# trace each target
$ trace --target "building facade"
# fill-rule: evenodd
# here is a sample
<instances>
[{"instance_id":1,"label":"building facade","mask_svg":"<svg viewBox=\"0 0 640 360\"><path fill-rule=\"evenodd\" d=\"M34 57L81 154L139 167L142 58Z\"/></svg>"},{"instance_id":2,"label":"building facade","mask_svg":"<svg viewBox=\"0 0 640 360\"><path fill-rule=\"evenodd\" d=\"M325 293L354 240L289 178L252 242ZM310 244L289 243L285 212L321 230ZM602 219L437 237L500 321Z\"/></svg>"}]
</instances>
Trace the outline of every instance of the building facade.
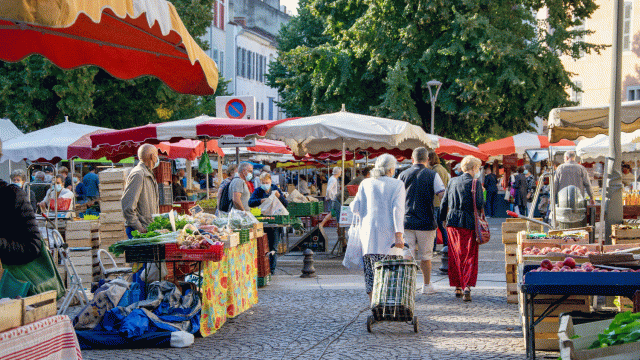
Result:
<instances>
[{"instance_id":1,"label":"building facade","mask_svg":"<svg viewBox=\"0 0 640 360\"><path fill-rule=\"evenodd\" d=\"M566 70L573 74L572 81L580 87L583 91L568 90L572 101L576 101L582 106L609 105L610 99L612 60L612 47L610 46L599 53L586 54L576 60L568 56L560 57ZM634 0L624 2L623 44L622 61L622 88L623 94L622 101L640 100L640 0ZM609 0L596 0L599 7L590 18L584 22L584 27L595 32L585 37L586 42L597 44L611 45L613 41L613 33L614 25L613 10L614 2Z\"/></svg>"},{"instance_id":2,"label":"building facade","mask_svg":"<svg viewBox=\"0 0 640 360\"><path fill-rule=\"evenodd\" d=\"M205 35L205 40L211 45L207 53L218 65L222 77L230 81L228 89L232 95L250 95L256 98L256 119L275 120L287 117L276 104L279 98L277 89L269 87L266 83L266 75L268 71L269 63L277 58L277 35L281 26L289 21L290 17L285 8L280 6L279 0L217 0L214 9L214 20Z\"/></svg>"}]
</instances>

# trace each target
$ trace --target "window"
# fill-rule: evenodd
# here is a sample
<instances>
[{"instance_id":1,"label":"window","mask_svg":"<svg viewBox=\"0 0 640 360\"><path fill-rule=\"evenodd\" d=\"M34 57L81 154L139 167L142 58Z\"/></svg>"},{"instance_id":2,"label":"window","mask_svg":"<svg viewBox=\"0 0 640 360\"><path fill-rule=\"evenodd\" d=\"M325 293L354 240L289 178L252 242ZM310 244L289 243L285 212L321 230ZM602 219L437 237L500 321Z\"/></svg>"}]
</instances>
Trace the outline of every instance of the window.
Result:
<instances>
[{"instance_id":1,"label":"window","mask_svg":"<svg viewBox=\"0 0 640 360\"><path fill-rule=\"evenodd\" d=\"M236 76L241 76L242 73L241 72L242 54L241 49L240 47L237 47L236 52L237 50L236 71Z\"/></svg>"},{"instance_id":2,"label":"window","mask_svg":"<svg viewBox=\"0 0 640 360\"><path fill-rule=\"evenodd\" d=\"M222 31L223 30L225 29L224 16L225 18L224 11L224 6L225 5L221 4L219 6L219 27Z\"/></svg>"},{"instance_id":3,"label":"window","mask_svg":"<svg viewBox=\"0 0 640 360\"><path fill-rule=\"evenodd\" d=\"M270 97L268 99L268 120L275 120L273 119L274 113L274 98Z\"/></svg>"},{"instance_id":4,"label":"window","mask_svg":"<svg viewBox=\"0 0 640 360\"><path fill-rule=\"evenodd\" d=\"M631 86L627 87L627 101L635 101L640 100L640 86Z\"/></svg>"},{"instance_id":5,"label":"window","mask_svg":"<svg viewBox=\"0 0 640 360\"><path fill-rule=\"evenodd\" d=\"M633 2L625 2L624 4L623 17L624 15L623 24L623 37L622 41L623 51L627 51L631 50L631 44L632 40L631 38L632 16Z\"/></svg>"},{"instance_id":6,"label":"window","mask_svg":"<svg viewBox=\"0 0 640 360\"><path fill-rule=\"evenodd\" d=\"M224 66L224 51L220 51L219 54L219 71L222 77L223 75L224 77L224 70L223 72Z\"/></svg>"},{"instance_id":7,"label":"window","mask_svg":"<svg viewBox=\"0 0 640 360\"><path fill-rule=\"evenodd\" d=\"M582 93L583 95L582 86L582 81L574 81L574 86L579 89L572 89L572 93L571 98L572 101L577 102L578 105L582 105Z\"/></svg>"},{"instance_id":8,"label":"window","mask_svg":"<svg viewBox=\"0 0 640 360\"><path fill-rule=\"evenodd\" d=\"M262 102L261 105L261 119L264 119L264 102Z\"/></svg>"},{"instance_id":9,"label":"window","mask_svg":"<svg viewBox=\"0 0 640 360\"><path fill-rule=\"evenodd\" d=\"M246 78L247 69L246 68L246 60L247 54L245 49L243 47L242 52L242 71L241 76Z\"/></svg>"},{"instance_id":10,"label":"window","mask_svg":"<svg viewBox=\"0 0 640 360\"><path fill-rule=\"evenodd\" d=\"M252 62L252 53L251 51L247 51L247 78L250 79L252 78L252 66L251 68Z\"/></svg>"},{"instance_id":11,"label":"window","mask_svg":"<svg viewBox=\"0 0 640 360\"><path fill-rule=\"evenodd\" d=\"M264 71L263 64L263 58L264 58L261 54L259 57L259 72L258 81L263 82Z\"/></svg>"}]
</instances>

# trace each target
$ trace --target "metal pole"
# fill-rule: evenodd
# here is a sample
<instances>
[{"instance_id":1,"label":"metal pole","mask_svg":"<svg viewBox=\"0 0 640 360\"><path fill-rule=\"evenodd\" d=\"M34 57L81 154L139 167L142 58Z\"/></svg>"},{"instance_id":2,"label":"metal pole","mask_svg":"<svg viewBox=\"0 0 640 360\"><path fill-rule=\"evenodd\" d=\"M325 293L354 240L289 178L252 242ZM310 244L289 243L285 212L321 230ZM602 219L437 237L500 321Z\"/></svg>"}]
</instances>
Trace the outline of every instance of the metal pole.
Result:
<instances>
[{"instance_id":1,"label":"metal pole","mask_svg":"<svg viewBox=\"0 0 640 360\"><path fill-rule=\"evenodd\" d=\"M341 185L342 183L341 192L341 203L344 204L344 178L345 172L344 174L345 168L345 164L346 154L345 156L346 146L343 138L342 145L342 168Z\"/></svg>"},{"instance_id":2,"label":"metal pole","mask_svg":"<svg viewBox=\"0 0 640 360\"><path fill-rule=\"evenodd\" d=\"M206 179L206 183L207 201L210 197L209 192L209 178L210 174L206 173L205 174ZM204 153L207 154L208 154L207 149L207 139L204 139ZM209 160L209 164L210 166L210 162Z\"/></svg>"},{"instance_id":3,"label":"metal pole","mask_svg":"<svg viewBox=\"0 0 640 360\"><path fill-rule=\"evenodd\" d=\"M435 108L435 103L432 97L431 106L431 134L434 134L434 126Z\"/></svg>"},{"instance_id":4,"label":"metal pole","mask_svg":"<svg viewBox=\"0 0 640 360\"><path fill-rule=\"evenodd\" d=\"M606 214L605 199L605 195L607 192L608 182L606 178L603 178L603 185L601 190L602 192L601 197L600 220L603 224L600 234L600 243L603 244L605 239L607 235L606 228ZM609 165L611 158L605 157L604 169L607 169Z\"/></svg>"},{"instance_id":5,"label":"metal pole","mask_svg":"<svg viewBox=\"0 0 640 360\"><path fill-rule=\"evenodd\" d=\"M239 147L236 147L236 163L239 167L240 162L239 157Z\"/></svg>"},{"instance_id":6,"label":"metal pole","mask_svg":"<svg viewBox=\"0 0 640 360\"><path fill-rule=\"evenodd\" d=\"M612 61L611 86L609 114L609 157L612 161L608 161L607 172L607 181L608 181L606 202L602 206L606 206L605 233L604 244L610 244L611 225L622 223L623 217L622 186L621 171L621 125L620 121L621 99L622 38L623 30L624 1L620 0L614 0L614 19L616 19L612 51Z\"/></svg>"}]
</instances>

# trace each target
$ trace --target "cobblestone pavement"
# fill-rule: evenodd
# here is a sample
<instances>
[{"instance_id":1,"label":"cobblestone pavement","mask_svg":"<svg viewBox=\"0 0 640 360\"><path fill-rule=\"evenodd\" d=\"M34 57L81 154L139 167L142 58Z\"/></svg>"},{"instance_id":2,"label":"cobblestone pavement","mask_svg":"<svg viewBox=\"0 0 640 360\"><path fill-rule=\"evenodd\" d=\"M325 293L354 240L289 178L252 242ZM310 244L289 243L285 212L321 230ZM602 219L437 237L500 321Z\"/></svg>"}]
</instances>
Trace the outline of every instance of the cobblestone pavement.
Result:
<instances>
[{"instance_id":1,"label":"cobblestone pavement","mask_svg":"<svg viewBox=\"0 0 640 360\"><path fill-rule=\"evenodd\" d=\"M206 338L196 338L195 344L186 349L100 350L83 351L83 358L89 359L303 359L525 359L525 350L517 305L506 304L504 283L497 283L490 288L472 291L473 302L465 303L454 297L445 279L437 284L442 291L434 295L417 295L415 313L420 321L420 332L415 334L411 325L404 323L378 323L373 326L373 333L368 333L365 324L369 314L367 297L361 284L351 289L320 287L321 280L307 279L316 287L302 287L293 285L299 278L301 259L283 257L283 263L271 286L259 290L259 303L248 311L229 321L215 334ZM494 239L482 247L480 273L495 273L504 272L503 246L500 240L498 219L490 219ZM338 285L342 279L338 274L360 274L359 270L351 273L340 266L340 260L325 256L323 260L316 262L316 268L323 280L330 278ZM546 353L548 359L558 359L558 354ZM538 358L544 358L544 353L538 352ZM440 265L437 259L435 269Z\"/></svg>"}]
</instances>

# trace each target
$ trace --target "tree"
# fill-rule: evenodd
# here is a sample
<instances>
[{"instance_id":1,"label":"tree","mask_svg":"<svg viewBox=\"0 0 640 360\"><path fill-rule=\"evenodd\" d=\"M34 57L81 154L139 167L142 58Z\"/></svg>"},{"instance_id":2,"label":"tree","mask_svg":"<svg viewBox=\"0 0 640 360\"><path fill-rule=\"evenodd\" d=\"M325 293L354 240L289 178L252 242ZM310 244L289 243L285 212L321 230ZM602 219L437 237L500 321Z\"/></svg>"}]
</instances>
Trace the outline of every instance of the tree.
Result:
<instances>
[{"instance_id":1,"label":"tree","mask_svg":"<svg viewBox=\"0 0 640 360\"><path fill-rule=\"evenodd\" d=\"M20 128L26 132L50 126L63 121L65 115L69 115L70 121L118 129L155 122L180 119L204 114L215 115L215 97L228 94L227 89L228 80L221 78L215 96L195 96L175 93L157 78L147 77L124 81L114 78L103 70L93 66L89 66L71 70L62 70L41 56L34 55L16 63L0 63L0 116L9 118ZM183 22L194 39L204 50L208 49L208 44L200 39L213 19L212 9L214 0L172 0Z\"/></svg>"},{"instance_id":2,"label":"tree","mask_svg":"<svg viewBox=\"0 0 640 360\"><path fill-rule=\"evenodd\" d=\"M598 8L592 0L512 0L498 1L476 0L438 0L429 2L418 0L309 0L301 4L300 15L281 30L280 54L277 63L271 66L270 84L278 88L281 95L280 105L293 117L338 110L341 103L347 104L347 110L410 121L430 131L431 106L426 82L435 78L443 83L436 104L436 133L465 141L481 142L491 135L492 129L501 128L510 133L530 130L536 116L545 117L552 108L571 104L565 90L573 85L559 58L560 54L578 57L581 52L600 51L604 46L586 43L579 39L592 32L575 29ZM321 24L324 37L301 35L296 37L311 40L294 47L286 38L295 29L310 23ZM548 7L548 18L543 21L536 20L536 12Z\"/></svg>"}]
</instances>

